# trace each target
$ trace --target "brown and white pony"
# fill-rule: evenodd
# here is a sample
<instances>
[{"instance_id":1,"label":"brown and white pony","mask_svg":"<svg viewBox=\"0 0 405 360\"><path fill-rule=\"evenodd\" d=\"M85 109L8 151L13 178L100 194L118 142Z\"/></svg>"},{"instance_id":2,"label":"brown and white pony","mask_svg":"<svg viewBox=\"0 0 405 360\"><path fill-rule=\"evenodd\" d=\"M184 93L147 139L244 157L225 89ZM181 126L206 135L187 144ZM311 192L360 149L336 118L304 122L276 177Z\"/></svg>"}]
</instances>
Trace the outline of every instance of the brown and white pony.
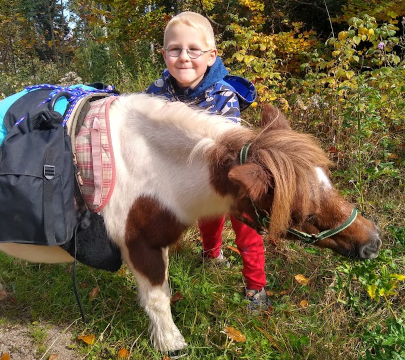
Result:
<instances>
[{"instance_id":1,"label":"brown and white pony","mask_svg":"<svg viewBox=\"0 0 405 360\"><path fill-rule=\"evenodd\" d=\"M269 214L268 232L275 237L285 234L290 227L317 233L338 227L350 217L354 207L342 198L333 187L327 175L328 159L312 137L292 131L282 115L273 116L274 108L264 109L265 128L257 132L238 125L223 118L200 110L194 110L182 103L169 103L165 100L143 94L123 95L113 103L109 112L116 169L116 184L109 202L101 212L109 235L121 250L122 257L137 280L140 302L150 319L151 338L156 348L163 352L182 349L188 345L173 321L170 308L171 293L168 283L168 247L176 242L184 231L199 219L230 212L240 216L244 214L256 228L260 228L258 216ZM340 254L363 259L377 257L381 243L379 229L370 221L357 214L350 225L328 238L316 242L317 246L329 248ZM0 250L13 256L35 262L55 263L73 261L72 257L61 248L9 243L1 243ZM240 154L243 147L245 153L242 160Z\"/></svg>"}]
</instances>

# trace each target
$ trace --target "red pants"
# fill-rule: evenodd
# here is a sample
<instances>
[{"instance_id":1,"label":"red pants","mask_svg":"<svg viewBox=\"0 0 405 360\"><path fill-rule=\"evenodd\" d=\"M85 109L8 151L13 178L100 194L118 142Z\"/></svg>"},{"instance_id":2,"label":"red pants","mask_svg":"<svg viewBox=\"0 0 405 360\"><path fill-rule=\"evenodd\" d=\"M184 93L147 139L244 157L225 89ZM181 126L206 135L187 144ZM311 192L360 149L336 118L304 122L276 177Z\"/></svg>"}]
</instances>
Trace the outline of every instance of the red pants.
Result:
<instances>
[{"instance_id":1,"label":"red pants","mask_svg":"<svg viewBox=\"0 0 405 360\"><path fill-rule=\"evenodd\" d=\"M247 289L261 290L266 285L265 266L265 261L263 243L262 237L254 230L241 222L231 215L230 217L233 229L236 235L235 242L242 258L243 266L242 273L245 279ZM222 232L225 221L225 215L221 216L223 217L206 219L199 221L198 226L202 236L204 256L210 258L214 258L219 256L222 244Z\"/></svg>"}]
</instances>

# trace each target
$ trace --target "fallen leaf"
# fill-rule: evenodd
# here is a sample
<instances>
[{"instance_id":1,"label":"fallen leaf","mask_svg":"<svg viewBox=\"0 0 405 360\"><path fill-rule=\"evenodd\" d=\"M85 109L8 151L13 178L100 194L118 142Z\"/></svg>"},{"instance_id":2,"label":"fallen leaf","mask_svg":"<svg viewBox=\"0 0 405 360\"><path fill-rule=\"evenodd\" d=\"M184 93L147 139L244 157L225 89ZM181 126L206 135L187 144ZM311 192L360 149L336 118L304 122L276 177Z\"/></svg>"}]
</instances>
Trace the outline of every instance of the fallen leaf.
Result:
<instances>
[{"instance_id":1,"label":"fallen leaf","mask_svg":"<svg viewBox=\"0 0 405 360\"><path fill-rule=\"evenodd\" d=\"M303 300L300 302L300 306L304 308L307 308L308 306L308 301L307 300Z\"/></svg>"},{"instance_id":2,"label":"fallen leaf","mask_svg":"<svg viewBox=\"0 0 405 360\"><path fill-rule=\"evenodd\" d=\"M119 350L118 355L118 359L125 359L129 357L130 356L130 352L125 348L123 348Z\"/></svg>"},{"instance_id":3,"label":"fallen leaf","mask_svg":"<svg viewBox=\"0 0 405 360\"><path fill-rule=\"evenodd\" d=\"M177 292L172 296L171 300L171 304L173 304L180 300L182 300L184 298L182 293L181 292Z\"/></svg>"},{"instance_id":4,"label":"fallen leaf","mask_svg":"<svg viewBox=\"0 0 405 360\"><path fill-rule=\"evenodd\" d=\"M7 298L8 297L8 293L7 292L4 288L2 284L0 284L0 301L1 301ZM1 360L1 357L0 359Z\"/></svg>"},{"instance_id":5,"label":"fallen leaf","mask_svg":"<svg viewBox=\"0 0 405 360\"><path fill-rule=\"evenodd\" d=\"M98 286L94 288L90 291L89 296L89 300L91 301L95 299L99 293L100 291L100 287Z\"/></svg>"},{"instance_id":6,"label":"fallen leaf","mask_svg":"<svg viewBox=\"0 0 405 360\"><path fill-rule=\"evenodd\" d=\"M225 327L225 329L224 330L228 337L236 342L244 342L246 341L246 337L239 331L232 327Z\"/></svg>"},{"instance_id":7,"label":"fallen leaf","mask_svg":"<svg viewBox=\"0 0 405 360\"><path fill-rule=\"evenodd\" d=\"M230 245L228 245L227 248L239 254L240 254L240 251L236 248Z\"/></svg>"},{"instance_id":8,"label":"fallen leaf","mask_svg":"<svg viewBox=\"0 0 405 360\"><path fill-rule=\"evenodd\" d=\"M0 358L0 360L10 360L11 358L10 359L10 354L8 353L3 354Z\"/></svg>"},{"instance_id":9,"label":"fallen leaf","mask_svg":"<svg viewBox=\"0 0 405 360\"><path fill-rule=\"evenodd\" d=\"M76 338L80 340L81 340L87 344L90 345L94 344L95 340L95 335L89 334L91 335L80 335Z\"/></svg>"},{"instance_id":10,"label":"fallen leaf","mask_svg":"<svg viewBox=\"0 0 405 360\"><path fill-rule=\"evenodd\" d=\"M53 355L52 353L48 359L49 360L55 360L59 359L59 355L58 353L54 353Z\"/></svg>"},{"instance_id":11,"label":"fallen leaf","mask_svg":"<svg viewBox=\"0 0 405 360\"><path fill-rule=\"evenodd\" d=\"M85 283L82 283L78 286L81 288L87 288L88 286L88 284L84 282Z\"/></svg>"},{"instance_id":12,"label":"fallen leaf","mask_svg":"<svg viewBox=\"0 0 405 360\"><path fill-rule=\"evenodd\" d=\"M171 360L168 356L164 355L163 360Z\"/></svg>"},{"instance_id":13,"label":"fallen leaf","mask_svg":"<svg viewBox=\"0 0 405 360\"><path fill-rule=\"evenodd\" d=\"M289 290L282 290L284 291L280 291L279 294L280 296L287 295L289 292Z\"/></svg>"},{"instance_id":14,"label":"fallen leaf","mask_svg":"<svg viewBox=\"0 0 405 360\"><path fill-rule=\"evenodd\" d=\"M175 244L174 251L174 252L178 254L179 253L180 253L182 246L181 242L179 241Z\"/></svg>"},{"instance_id":15,"label":"fallen leaf","mask_svg":"<svg viewBox=\"0 0 405 360\"><path fill-rule=\"evenodd\" d=\"M304 276L300 274L299 274L295 276L295 280L300 284L305 286L308 285L309 280Z\"/></svg>"},{"instance_id":16,"label":"fallen leaf","mask_svg":"<svg viewBox=\"0 0 405 360\"><path fill-rule=\"evenodd\" d=\"M275 295L275 293L269 290L266 290L266 294L270 297Z\"/></svg>"},{"instance_id":17,"label":"fallen leaf","mask_svg":"<svg viewBox=\"0 0 405 360\"><path fill-rule=\"evenodd\" d=\"M264 312L268 315L271 315L272 311L273 313L274 307L273 306L269 306L267 310Z\"/></svg>"}]
</instances>

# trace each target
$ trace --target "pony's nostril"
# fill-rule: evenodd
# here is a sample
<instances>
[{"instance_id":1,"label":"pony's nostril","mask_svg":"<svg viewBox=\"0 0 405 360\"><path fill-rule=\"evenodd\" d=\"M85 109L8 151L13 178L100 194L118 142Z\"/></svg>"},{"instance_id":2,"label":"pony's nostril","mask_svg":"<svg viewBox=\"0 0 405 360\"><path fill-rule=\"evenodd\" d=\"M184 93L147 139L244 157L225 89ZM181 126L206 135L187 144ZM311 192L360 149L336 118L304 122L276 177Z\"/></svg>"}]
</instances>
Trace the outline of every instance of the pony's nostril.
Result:
<instances>
[{"instance_id":1,"label":"pony's nostril","mask_svg":"<svg viewBox=\"0 0 405 360\"><path fill-rule=\"evenodd\" d=\"M380 248L382 244L382 243L379 237L376 237L378 238L368 244L364 245L359 251L359 255L361 259L373 259L377 257L379 253Z\"/></svg>"}]
</instances>

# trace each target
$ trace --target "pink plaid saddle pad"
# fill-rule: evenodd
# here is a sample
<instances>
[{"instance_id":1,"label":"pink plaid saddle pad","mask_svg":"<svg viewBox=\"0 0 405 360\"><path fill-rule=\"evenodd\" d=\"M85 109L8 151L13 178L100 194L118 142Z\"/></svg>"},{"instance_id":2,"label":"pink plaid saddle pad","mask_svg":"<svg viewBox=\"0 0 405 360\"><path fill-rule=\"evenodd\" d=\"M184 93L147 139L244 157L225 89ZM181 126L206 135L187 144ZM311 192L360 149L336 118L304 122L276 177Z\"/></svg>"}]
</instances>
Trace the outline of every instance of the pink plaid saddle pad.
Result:
<instances>
[{"instance_id":1,"label":"pink plaid saddle pad","mask_svg":"<svg viewBox=\"0 0 405 360\"><path fill-rule=\"evenodd\" d=\"M90 108L76 137L75 143L78 166L83 182L81 188L83 196L90 210L94 212L100 212L107 203L113 191L115 183L115 169L114 156L111 141L109 118L109 107L116 97L107 97L91 102Z\"/></svg>"}]
</instances>

